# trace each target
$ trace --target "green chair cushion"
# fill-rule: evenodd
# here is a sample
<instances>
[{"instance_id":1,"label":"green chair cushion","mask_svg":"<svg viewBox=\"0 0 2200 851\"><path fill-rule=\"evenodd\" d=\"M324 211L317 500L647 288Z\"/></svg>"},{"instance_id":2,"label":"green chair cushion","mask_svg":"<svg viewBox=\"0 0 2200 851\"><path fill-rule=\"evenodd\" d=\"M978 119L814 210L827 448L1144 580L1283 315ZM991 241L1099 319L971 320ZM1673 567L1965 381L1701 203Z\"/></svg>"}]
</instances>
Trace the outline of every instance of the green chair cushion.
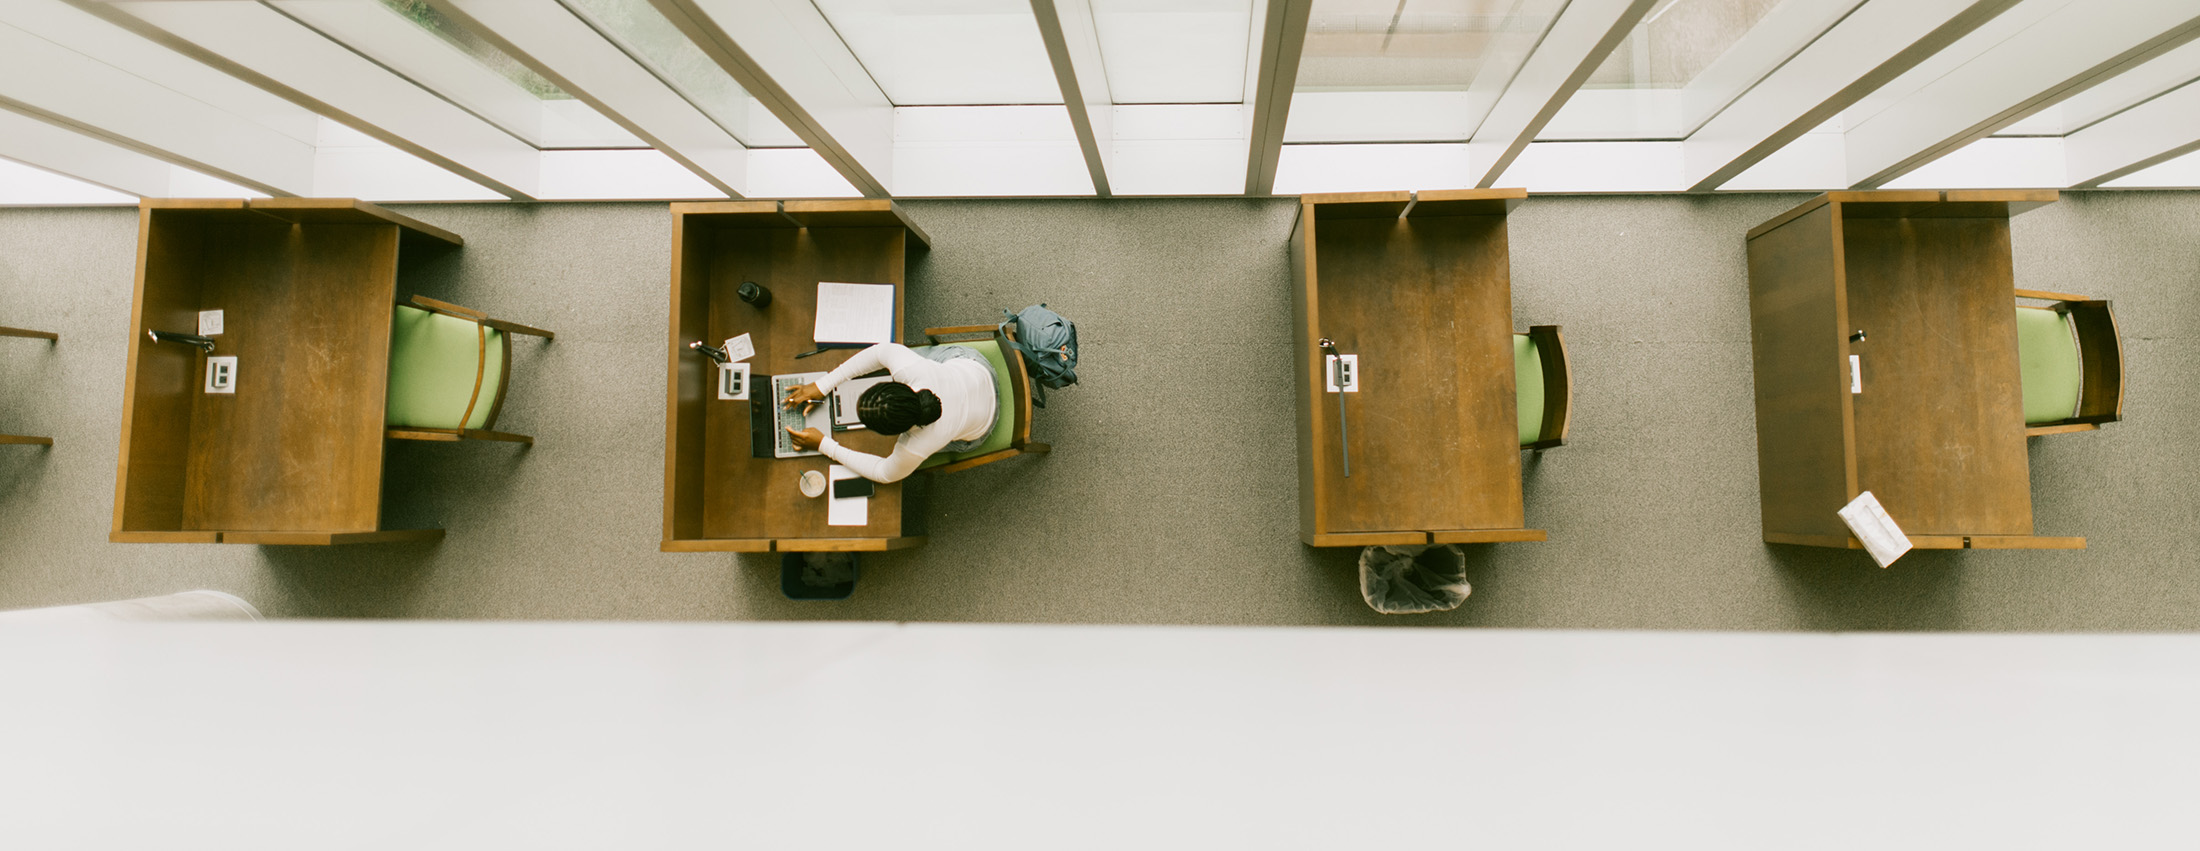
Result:
<instances>
[{"instance_id":1,"label":"green chair cushion","mask_svg":"<svg viewBox=\"0 0 2200 851\"><path fill-rule=\"evenodd\" d=\"M2020 361L2024 415L2027 425L2061 421L2074 415L2079 401L2082 369L2074 335L2065 316L2052 310L2017 307L2018 352Z\"/></svg>"},{"instance_id":2,"label":"green chair cushion","mask_svg":"<svg viewBox=\"0 0 2200 851\"><path fill-rule=\"evenodd\" d=\"M1010 446L1014 432L1014 397L1009 378L1009 366L998 341L990 340L952 343L975 350L984 356L992 369L996 391L996 422L993 430L986 439L971 449L960 453L938 452L920 464L919 470L1006 449ZM922 347L915 350L921 353L931 347Z\"/></svg>"},{"instance_id":3,"label":"green chair cushion","mask_svg":"<svg viewBox=\"0 0 2200 851\"><path fill-rule=\"evenodd\" d=\"M1545 414L1545 391L1542 361L1539 350L1531 338L1523 334L1515 334L1512 339L1515 369L1518 429L1521 446L1532 444L1540 438Z\"/></svg>"},{"instance_id":4,"label":"green chair cushion","mask_svg":"<svg viewBox=\"0 0 2200 851\"><path fill-rule=\"evenodd\" d=\"M400 304L393 317L386 423L394 427L453 429L485 429L504 377L504 332L489 328L485 366L480 356L481 337L476 322ZM460 424L474 391L477 366L481 366L481 388L471 416Z\"/></svg>"}]
</instances>

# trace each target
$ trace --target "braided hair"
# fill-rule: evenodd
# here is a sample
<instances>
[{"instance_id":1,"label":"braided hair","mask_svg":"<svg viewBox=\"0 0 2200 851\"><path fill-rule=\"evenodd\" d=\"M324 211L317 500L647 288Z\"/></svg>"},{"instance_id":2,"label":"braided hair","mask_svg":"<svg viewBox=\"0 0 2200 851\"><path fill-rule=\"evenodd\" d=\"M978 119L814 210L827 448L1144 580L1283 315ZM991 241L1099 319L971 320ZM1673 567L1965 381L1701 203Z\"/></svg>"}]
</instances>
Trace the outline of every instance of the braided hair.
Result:
<instances>
[{"instance_id":1,"label":"braided hair","mask_svg":"<svg viewBox=\"0 0 2200 851\"><path fill-rule=\"evenodd\" d=\"M857 402L857 417L864 426L879 434L888 435L899 435L916 426L928 425L938 420L942 413L940 398L930 390L915 391L904 383L889 381L872 386L863 392Z\"/></svg>"}]
</instances>

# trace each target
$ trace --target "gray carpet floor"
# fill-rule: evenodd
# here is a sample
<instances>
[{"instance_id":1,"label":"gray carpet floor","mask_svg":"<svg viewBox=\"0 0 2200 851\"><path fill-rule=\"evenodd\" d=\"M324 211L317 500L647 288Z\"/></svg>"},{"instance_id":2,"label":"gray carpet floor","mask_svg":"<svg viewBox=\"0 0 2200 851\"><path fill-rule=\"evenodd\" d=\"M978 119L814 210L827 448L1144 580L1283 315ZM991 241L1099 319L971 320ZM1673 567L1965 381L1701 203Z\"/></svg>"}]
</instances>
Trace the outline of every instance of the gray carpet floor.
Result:
<instances>
[{"instance_id":1,"label":"gray carpet floor","mask_svg":"<svg viewBox=\"0 0 2200 851\"><path fill-rule=\"evenodd\" d=\"M334 548L108 544L137 224L132 208L0 210L0 323L61 332L60 344L0 338L0 431L54 435L55 448L0 447L0 609L117 599L206 587L238 593L274 616L481 619L772 619L1696 629L2185 630L2200 628L2199 391L2184 377L2200 358L2200 193L2090 191L2016 219L2017 284L2116 299L2128 363L2127 420L2100 431L2031 442L2038 532L2089 537L2083 552L1919 552L1882 571L1860 553L1769 546L1759 541L1743 232L1805 196L1536 197L1511 216L1515 324L1564 324L1577 386L1573 442L1526 465L1528 525L1550 530L1550 542L1468 547L1473 597L1453 613L1385 618L1358 599L1353 551L1308 550L1297 542L1285 244L1295 208L1289 199L905 201L936 245L910 264L909 327L978 321L1042 300L1080 323L1083 384L1055 395L1036 429L1057 451L943 478L925 486L928 547L866 557L856 595L839 603L782 599L773 557L659 553L669 216L664 204L418 205L401 210L466 236L464 251L407 269L414 289L559 332L556 343L519 340L504 427L536 435L537 446L391 443L385 525L447 527L441 543Z\"/></svg>"}]
</instances>

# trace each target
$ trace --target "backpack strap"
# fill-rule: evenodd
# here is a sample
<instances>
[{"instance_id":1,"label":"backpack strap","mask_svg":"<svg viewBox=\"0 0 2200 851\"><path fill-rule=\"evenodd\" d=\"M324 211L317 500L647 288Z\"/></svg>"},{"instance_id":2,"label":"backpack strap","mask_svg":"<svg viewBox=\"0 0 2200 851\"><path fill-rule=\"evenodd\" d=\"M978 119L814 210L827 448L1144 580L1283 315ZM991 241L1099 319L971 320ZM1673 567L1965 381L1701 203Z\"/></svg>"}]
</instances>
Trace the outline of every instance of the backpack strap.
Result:
<instances>
[{"instance_id":1,"label":"backpack strap","mask_svg":"<svg viewBox=\"0 0 2200 851\"><path fill-rule=\"evenodd\" d=\"M1004 308L1003 312L1006 319L997 328L1000 338L1023 359L1026 366L1027 380L1035 407L1044 409L1045 405L1045 388L1043 383L1032 378L1036 360L1033 354L1033 349L1023 342L1006 334L1007 327L1014 322L1021 332L1020 317Z\"/></svg>"}]
</instances>

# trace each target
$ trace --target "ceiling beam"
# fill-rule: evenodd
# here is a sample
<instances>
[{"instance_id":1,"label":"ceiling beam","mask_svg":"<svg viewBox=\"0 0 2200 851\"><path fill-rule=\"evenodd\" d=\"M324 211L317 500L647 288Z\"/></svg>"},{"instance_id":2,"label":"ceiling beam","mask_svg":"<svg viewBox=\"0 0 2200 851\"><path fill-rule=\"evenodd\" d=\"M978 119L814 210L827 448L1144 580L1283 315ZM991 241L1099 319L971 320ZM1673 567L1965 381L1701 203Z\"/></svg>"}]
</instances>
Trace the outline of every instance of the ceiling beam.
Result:
<instances>
[{"instance_id":1,"label":"ceiling beam","mask_svg":"<svg viewBox=\"0 0 2200 851\"><path fill-rule=\"evenodd\" d=\"M540 153L531 145L270 7L256 3L182 3L141 0L114 2L67 0L77 6L305 108L514 199L532 200L540 177Z\"/></svg>"},{"instance_id":2,"label":"ceiling beam","mask_svg":"<svg viewBox=\"0 0 2200 851\"><path fill-rule=\"evenodd\" d=\"M2200 80L2186 85L2064 137L2069 181L2073 187L2094 188L2200 149Z\"/></svg>"},{"instance_id":3,"label":"ceiling beam","mask_svg":"<svg viewBox=\"0 0 2200 851\"><path fill-rule=\"evenodd\" d=\"M0 158L5 158L118 192L140 196L161 197L167 195L174 165L10 110L0 110Z\"/></svg>"},{"instance_id":4,"label":"ceiling beam","mask_svg":"<svg viewBox=\"0 0 2200 851\"><path fill-rule=\"evenodd\" d=\"M1089 0L1029 0L1058 82L1061 94L1098 197L1108 197L1113 193L1108 178L1109 163L1113 158L1113 107Z\"/></svg>"},{"instance_id":5,"label":"ceiling beam","mask_svg":"<svg viewBox=\"0 0 2200 851\"><path fill-rule=\"evenodd\" d=\"M1476 187L1489 189L1582 84L1652 8L1658 0L1572 0L1549 29L1468 142L1469 175Z\"/></svg>"},{"instance_id":6,"label":"ceiling beam","mask_svg":"<svg viewBox=\"0 0 2200 851\"><path fill-rule=\"evenodd\" d=\"M893 160L893 105L809 0L647 0L740 85L866 197L890 197Z\"/></svg>"},{"instance_id":7,"label":"ceiling beam","mask_svg":"<svg viewBox=\"0 0 2200 851\"><path fill-rule=\"evenodd\" d=\"M1684 142L1684 178L1691 191L1711 191L1751 167L2016 4L2016 0L1877 0L1863 5L1710 120Z\"/></svg>"},{"instance_id":8,"label":"ceiling beam","mask_svg":"<svg viewBox=\"0 0 2200 851\"><path fill-rule=\"evenodd\" d=\"M563 6L553 3L521 4L500 0L429 0L436 9L453 18L684 167L716 189L738 199L748 193L748 149L672 87Z\"/></svg>"},{"instance_id":9,"label":"ceiling beam","mask_svg":"<svg viewBox=\"0 0 2200 851\"><path fill-rule=\"evenodd\" d=\"M1254 28L1248 37L1257 37L1257 49L1250 50L1245 94L1248 153L1246 195L1267 195L1272 193L1290 106L1306 37L1313 0L1265 0L1252 16Z\"/></svg>"},{"instance_id":10,"label":"ceiling beam","mask_svg":"<svg viewBox=\"0 0 2200 851\"><path fill-rule=\"evenodd\" d=\"M2112 4L2074 3L2053 12L1843 133L1850 188L1877 188L1970 143L2200 37L2200 10L2189 0L2127 0Z\"/></svg>"},{"instance_id":11,"label":"ceiling beam","mask_svg":"<svg viewBox=\"0 0 2200 851\"><path fill-rule=\"evenodd\" d=\"M272 195L310 195L315 153L309 144L215 106L14 25L31 7L0 3L0 79L0 107L131 151ZM162 49L151 45L133 44L128 49Z\"/></svg>"}]
</instances>

